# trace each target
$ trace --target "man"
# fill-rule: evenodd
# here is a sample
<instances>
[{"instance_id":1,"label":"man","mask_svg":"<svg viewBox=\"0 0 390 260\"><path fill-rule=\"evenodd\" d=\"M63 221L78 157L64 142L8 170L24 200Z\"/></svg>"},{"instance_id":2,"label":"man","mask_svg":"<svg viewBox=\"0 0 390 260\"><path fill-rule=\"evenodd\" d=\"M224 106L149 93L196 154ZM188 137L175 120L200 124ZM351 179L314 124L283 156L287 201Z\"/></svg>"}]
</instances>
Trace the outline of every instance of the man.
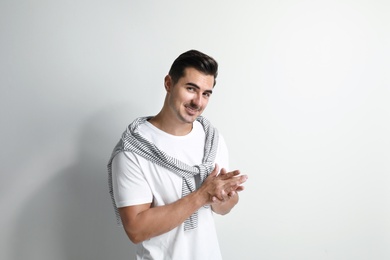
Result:
<instances>
[{"instance_id":1,"label":"man","mask_svg":"<svg viewBox=\"0 0 390 260\"><path fill-rule=\"evenodd\" d=\"M227 172L228 162L227 149L223 138L207 119L201 116L208 103L214 88L218 71L218 64L212 57L195 50L191 50L180 55L174 62L165 80L166 97L162 109L156 116L138 118L127 128L113 152L108 165L110 190L118 217L131 241L137 245L137 259L217 260L221 258L212 212L223 215L227 214L238 202L238 192L243 190L242 184L248 179L238 171Z\"/></svg>"}]
</instances>

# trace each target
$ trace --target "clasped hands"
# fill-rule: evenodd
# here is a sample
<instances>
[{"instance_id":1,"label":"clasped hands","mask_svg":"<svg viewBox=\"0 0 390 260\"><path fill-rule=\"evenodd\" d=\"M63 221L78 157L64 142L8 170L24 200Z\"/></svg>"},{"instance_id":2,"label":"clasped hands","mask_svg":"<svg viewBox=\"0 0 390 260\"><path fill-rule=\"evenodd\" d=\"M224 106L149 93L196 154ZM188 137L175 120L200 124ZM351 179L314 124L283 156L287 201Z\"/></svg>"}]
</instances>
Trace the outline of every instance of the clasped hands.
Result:
<instances>
[{"instance_id":1,"label":"clasped hands","mask_svg":"<svg viewBox=\"0 0 390 260\"><path fill-rule=\"evenodd\" d=\"M248 179L248 175L240 175L240 171L236 170L228 172L223 168L219 172L219 166L216 164L214 169L211 174L207 177L199 189L205 197L207 196L207 204L222 202L229 200L232 197L238 192L244 190L244 186L241 185Z\"/></svg>"}]
</instances>

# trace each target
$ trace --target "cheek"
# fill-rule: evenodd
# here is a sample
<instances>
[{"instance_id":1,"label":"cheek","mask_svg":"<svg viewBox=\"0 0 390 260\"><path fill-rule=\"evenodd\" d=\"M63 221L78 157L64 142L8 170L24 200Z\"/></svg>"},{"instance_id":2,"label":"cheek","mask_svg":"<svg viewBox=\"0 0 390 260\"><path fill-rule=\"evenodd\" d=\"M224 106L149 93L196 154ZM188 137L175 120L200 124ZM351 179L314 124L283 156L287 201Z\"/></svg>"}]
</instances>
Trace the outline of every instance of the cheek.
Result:
<instances>
[{"instance_id":1,"label":"cheek","mask_svg":"<svg viewBox=\"0 0 390 260\"><path fill-rule=\"evenodd\" d=\"M179 96L179 100L183 103L190 103L194 96L193 94L188 93L184 93Z\"/></svg>"},{"instance_id":2,"label":"cheek","mask_svg":"<svg viewBox=\"0 0 390 260\"><path fill-rule=\"evenodd\" d=\"M208 101L206 100L202 102L204 103L201 104L201 110L199 111L203 112L206 108L208 104Z\"/></svg>"}]
</instances>

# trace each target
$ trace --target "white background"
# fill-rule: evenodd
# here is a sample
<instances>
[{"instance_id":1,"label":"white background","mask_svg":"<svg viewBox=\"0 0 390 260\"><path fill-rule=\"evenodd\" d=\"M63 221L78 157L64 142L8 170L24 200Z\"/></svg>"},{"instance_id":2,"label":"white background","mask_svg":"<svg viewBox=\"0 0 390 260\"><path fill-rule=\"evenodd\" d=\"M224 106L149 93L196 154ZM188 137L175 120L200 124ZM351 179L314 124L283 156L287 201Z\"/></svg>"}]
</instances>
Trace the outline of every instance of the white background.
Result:
<instances>
[{"instance_id":1,"label":"white background","mask_svg":"<svg viewBox=\"0 0 390 260\"><path fill-rule=\"evenodd\" d=\"M374 0L329 1L204 1L133 1L77 0L69 1L47 0L28 1L1 0L0 5L0 118L1 122L0 237L0 259L9 260L83 260L132 259L135 250L120 227L116 227L114 213L108 193L106 165L113 147L124 129L135 117L155 114L160 110L164 96L163 79L174 59L181 53L190 49L198 49L216 58L220 65L220 72L212 99L205 114L223 134L230 148L231 166L250 176L238 205L229 215L216 218L222 252L225 260L285 260L319 260L323 259L380 260L390 259L390 83L390 2Z\"/></svg>"}]
</instances>

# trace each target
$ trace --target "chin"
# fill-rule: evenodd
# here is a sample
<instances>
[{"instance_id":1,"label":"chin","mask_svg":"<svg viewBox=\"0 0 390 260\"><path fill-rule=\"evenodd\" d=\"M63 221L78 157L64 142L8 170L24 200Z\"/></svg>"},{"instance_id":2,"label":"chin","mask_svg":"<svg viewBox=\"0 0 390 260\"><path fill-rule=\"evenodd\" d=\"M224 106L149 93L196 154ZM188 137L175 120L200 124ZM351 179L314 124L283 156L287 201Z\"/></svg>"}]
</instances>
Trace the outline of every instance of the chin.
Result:
<instances>
[{"instance_id":1,"label":"chin","mask_svg":"<svg viewBox=\"0 0 390 260\"><path fill-rule=\"evenodd\" d=\"M185 123L192 124L196 119L196 117L190 120L184 120Z\"/></svg>"},{"instance_id":2,"label":"chin","mask_svg":"<svg viewBox=\"0 0 390 260\"><path fill-rule=\"evenodd\" d=\"M193 116L189 116L181 117L181 121L184 123L192 124L196 119L199 115L195 115Z\"/></svg>"}]
</instances>

